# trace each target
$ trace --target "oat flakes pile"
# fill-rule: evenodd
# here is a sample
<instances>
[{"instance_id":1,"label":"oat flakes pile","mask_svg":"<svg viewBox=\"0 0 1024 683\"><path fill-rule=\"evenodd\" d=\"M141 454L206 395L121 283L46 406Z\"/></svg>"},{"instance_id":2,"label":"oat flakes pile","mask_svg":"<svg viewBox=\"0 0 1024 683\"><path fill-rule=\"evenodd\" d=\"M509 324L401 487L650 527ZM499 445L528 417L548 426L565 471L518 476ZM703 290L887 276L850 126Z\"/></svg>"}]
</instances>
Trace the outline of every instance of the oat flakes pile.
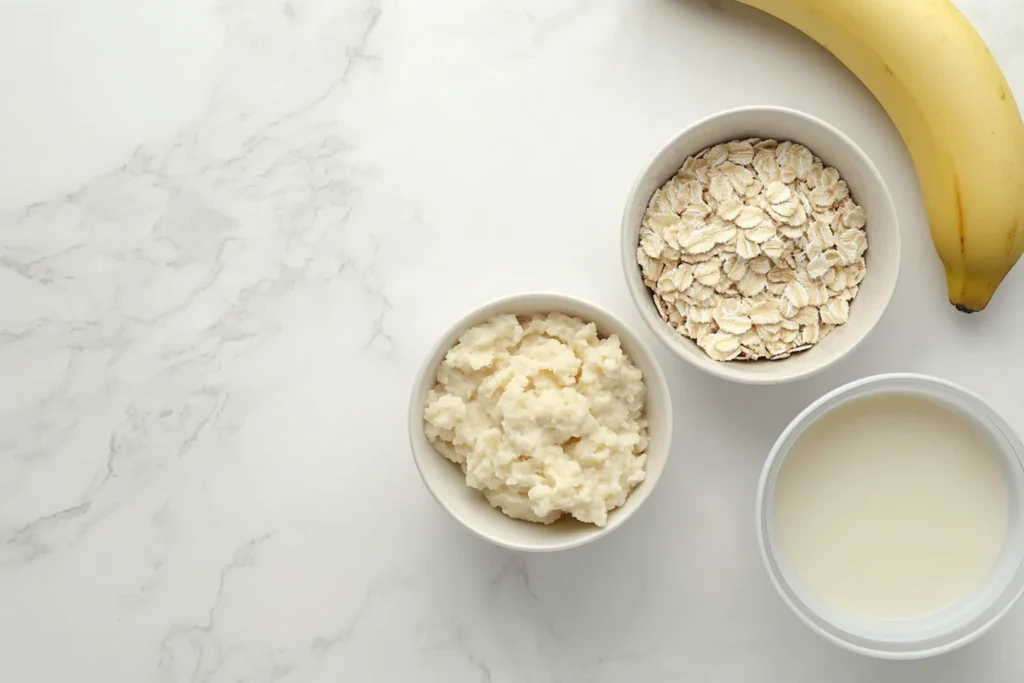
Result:
<instances>
[{"instance_id":1,"label":"oat flakes pile","mask_svg":"<svg viewBox=\"0 0 1024 683\"><path fill-rule=\"evenodd\" d=\"M687 159L678 173L653 195L643 220L637 259L661 316L682 334L694 340L714 361L780 359L811 347L836 326L847 322L850 303L866 273L864 254L867 248L864 210L853 201L837 170L823 165L807 148L795 143L754 138L717 145Z\"/></svg>"}]
</instances>

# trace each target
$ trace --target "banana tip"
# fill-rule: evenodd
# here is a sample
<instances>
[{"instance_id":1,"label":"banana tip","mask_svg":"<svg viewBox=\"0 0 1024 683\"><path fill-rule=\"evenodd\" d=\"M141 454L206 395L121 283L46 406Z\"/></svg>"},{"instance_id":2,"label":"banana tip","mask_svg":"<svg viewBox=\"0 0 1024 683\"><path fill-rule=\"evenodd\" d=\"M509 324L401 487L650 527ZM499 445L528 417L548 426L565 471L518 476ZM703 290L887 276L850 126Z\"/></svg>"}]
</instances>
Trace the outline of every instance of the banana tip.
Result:
<instances>
[{"instance_id":1,"label":"banana tip","mask_svg":"<svg viewBox=\"0 0 1024 683\"><path fill-rule=\"evenodd\" d=\"M970 314L977 312L977 310L970 308L963 304L955 303L954 306L957 310L963 313Z\"/></svg>"}]
</instances>

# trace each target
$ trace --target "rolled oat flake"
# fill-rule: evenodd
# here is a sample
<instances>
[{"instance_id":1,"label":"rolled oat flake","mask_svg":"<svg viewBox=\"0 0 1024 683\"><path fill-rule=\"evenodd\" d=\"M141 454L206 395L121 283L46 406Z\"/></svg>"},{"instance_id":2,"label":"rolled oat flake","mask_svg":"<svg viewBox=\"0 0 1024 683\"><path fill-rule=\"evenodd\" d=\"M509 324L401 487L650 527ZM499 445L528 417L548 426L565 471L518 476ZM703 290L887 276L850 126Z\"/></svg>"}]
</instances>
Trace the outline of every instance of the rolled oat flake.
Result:
<instances>
[{"instance_id":1,"label":"rolled oat flake","mask_svg":"<svg viewBox=\"0 0 1024 683\"><path fill-rule=\"evenodd\" d=\"M827 167L807 147L791 142L752 138L716 145L686 159L681 169L653 195L643 218L636 258L661 317L716 361L780 359L811 347L848 319L851 304L866 273L865 254L867 249L866 216L835 168Z\"/></svg>"}]
</instances>

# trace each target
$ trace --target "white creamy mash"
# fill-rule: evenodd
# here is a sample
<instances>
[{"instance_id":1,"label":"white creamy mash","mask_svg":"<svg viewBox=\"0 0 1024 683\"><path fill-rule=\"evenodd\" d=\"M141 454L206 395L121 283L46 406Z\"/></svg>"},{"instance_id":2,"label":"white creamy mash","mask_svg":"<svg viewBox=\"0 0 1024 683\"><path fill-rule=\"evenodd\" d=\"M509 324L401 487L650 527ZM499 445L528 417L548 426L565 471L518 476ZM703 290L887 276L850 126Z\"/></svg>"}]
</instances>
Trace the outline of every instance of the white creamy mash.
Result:
<instances>
[{"instance_id":1,"label":"white creamy mash","mask_svg":"<svg viewBox=\"0 0 1024 683\"><path fill-rule=\"evenodd\" d=\"M630 491L645 478L647 427L643 412L646 391L641 372L621 349L618 337L600 338L594 324L559 313L519 318L510 314L498 316L465 332L443 360L425 409L425 432L438 451L462 467L468 485L483 492L489 502L510 517L551 524L566 512L581 521L605 526L608 512L622 505Z\"/></svg>"}]
</instances>

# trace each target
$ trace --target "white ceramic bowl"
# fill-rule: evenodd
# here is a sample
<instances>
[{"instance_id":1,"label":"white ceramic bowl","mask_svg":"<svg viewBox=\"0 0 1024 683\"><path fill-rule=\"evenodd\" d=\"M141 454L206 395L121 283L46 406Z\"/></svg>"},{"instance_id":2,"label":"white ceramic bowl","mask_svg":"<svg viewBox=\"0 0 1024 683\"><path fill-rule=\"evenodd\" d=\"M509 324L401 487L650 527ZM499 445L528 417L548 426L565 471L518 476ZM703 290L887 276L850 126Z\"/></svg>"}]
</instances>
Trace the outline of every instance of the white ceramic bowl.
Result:
<instances>
[{"instance_id":1,"label":"white ceramic bowl","mask_svg":"<svg viewBox=\"0 0 1024 683\"><path fill-rule=\"evenodd\" d=\"M752 384L773 384L807 377L844 357L864 339L881 318L896 287L900 265L901 240L897 213L885 183L873 163L855 143L832 126L807 114L778 107L748 107L719 113L697 122L674 137L642 171L629 194L622 219L621 255L629 291L645 322L665 345L686 362L723 379ZM866 210L869 249L866 254L867 274L851 307L850 319L812 348L783 360L747 362L718 362L711 359L692 340L685 338L660 317L636 261L639 232L644 213L653 194L678 171L687 157L715 144L750 137L771 138L797 142L806 146L826 164L835 167L848 184L853 197Z\"/></svg>"},{"instance_id":2,"label":"white ceramic bowl","mask_svg":"<svg viewBox=\"0 0 1024 683\"><path fill-rule=\"evenodd\" d=\"M672 406L666 379L652 352L638 336L610 313L592 304L563 295L538 293L513 296L495 301L473 311L458 321L442 336L425 361L415 380L409 408L409 436L414 459L425 484L438 503L457 520L477 535L499 546L524 551L554 551L580 546L610 533L621 526L646 500L659 480L668 458L672 431ZM528 315L549 312L562 312L596 324L601 336L617 335L625 352L642 372L647 389L646 414L649 425L649 445L647 449L646 479L630 493L624 505L610 512L607 525L602 528L563 517L552 525L546 525L511 519L490 505L480 492L468 486L461 468L436 451L424 434L423 413L428 392L436 384L436 372L444 356L467 329L501 313Z\"/></svg>"},{"instance_id":3,"label":"white ceramic bowl","mask_svg":"<svg viewBox=\"0 0 1024 683\"><path fill-rule=\"evenodd\" d=\"M1024 590L1024 447L1012 429L981 399L958 386L940 379L910 374L890 374L870 377L847 384L818 399L792 421L776 442L765 464L759 483L756 511L757 533L763 560L772 582L785 602L804 623L828 640L854 652L885 659L916 659L947 652L974 640L988 630L1009 610ZM1002 548L994 566L978 588L971 594L933 613L909 619L872 620L835 610L814 595L792 569L778 543L774 520L775 490L779 472L791 448L804 431L824 414L849 400L880 393L921 395L963 415L988 437L1001 464L1007 488L1008 524Z\"/></svg>"}]
</instances>

